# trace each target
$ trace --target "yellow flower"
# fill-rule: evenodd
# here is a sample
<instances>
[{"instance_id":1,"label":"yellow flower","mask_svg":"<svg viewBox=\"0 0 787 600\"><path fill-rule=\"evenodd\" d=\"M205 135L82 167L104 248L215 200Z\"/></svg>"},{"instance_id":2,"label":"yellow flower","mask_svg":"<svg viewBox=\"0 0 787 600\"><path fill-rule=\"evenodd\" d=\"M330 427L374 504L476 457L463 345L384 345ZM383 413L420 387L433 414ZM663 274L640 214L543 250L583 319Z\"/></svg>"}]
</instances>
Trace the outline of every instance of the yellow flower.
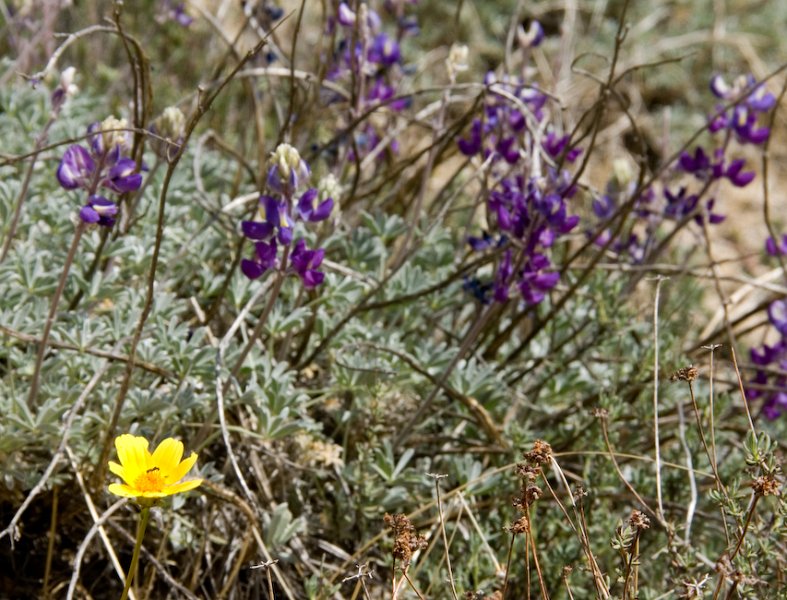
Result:
<instances>
[{"instance_id":1,"label":"yellow flower","mask_svg":"<svg viewBox=\"0 0 787 600\"><path fill-rule=\"evenodd\" d=\"M134 498L160 498L194 489L202 483L202 479L180 481L194 465L197 459L197 454L193 452L186 460L181 460L184 448L182 442L171 438L164 439L152 454L148 451L148 439L124 433L116 438L115 443L120 463L109 461L109 470L123 479L125 483L111 483L108 488L110 492L118 496Z\"/></svg>"}]
</instances>

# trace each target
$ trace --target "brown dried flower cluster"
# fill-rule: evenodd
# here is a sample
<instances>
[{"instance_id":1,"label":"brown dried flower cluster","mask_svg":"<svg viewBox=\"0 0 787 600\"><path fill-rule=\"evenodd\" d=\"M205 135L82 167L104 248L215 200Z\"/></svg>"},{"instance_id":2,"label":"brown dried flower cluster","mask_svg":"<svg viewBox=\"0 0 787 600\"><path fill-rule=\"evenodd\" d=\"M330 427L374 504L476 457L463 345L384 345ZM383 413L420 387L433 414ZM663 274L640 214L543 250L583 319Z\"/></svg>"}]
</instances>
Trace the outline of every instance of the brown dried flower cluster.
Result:
<instances>
[{"instance_id":1,"label":"brown dried flower cluster","mask_svg":"<svg viewBox=\"0 0 787 600\"><path fill-rule=\"evenodd\" d=\"M529 522L527 516L523 516L513 523L509 529L510 532L514 534L524 534L529 533L530 529Z\"/></svg>"},{"instance_id":2,"label":"brown dried flower cluster","mask_svg":"<svg viewBox=\"0 0 787 600\"><path fill-rule=\"evenodd\" d=\"M633 510L629 519L629 525L633 528L640 531L645 530L650 528L650 519L642 512L637 510Z\"/></svg>"},{"instance_id":3,"label":"brown dried flower cluster","mask_svg":"<svg viewBox=\"0 0 787 600\"><path fill-rule=\"evenodd\" d=\"M405 566L409 564L413 553L427 547L427 542L425 538L417 533L414 527L407 516L403 514L399 514L391 515L386 513L384 517L384 521L387 527L392 530L395 539L392 554L395 560L399 561Z\"/></svg>"},{"instance_id":4,"label":"brown dried flower cluster","mask_svg":"<svg viewBox=\"0 0 787 600\"><path fill-rule=\"evenodd\" d=\"M774 475L763 475L754 479L752 486L755 493L760 496L776 496L780 495L780 486L778 481Z\"/></svg>"},{"instance_id":5,"label":"brown dried flower cluster","mask_svg":"<svg viewBox=\"0 0 787 600\"><path fill-rule=\"evenodd\" d=\"M531 451L524 453L524 458L531 464L538 465L542 465L550 463L552 458L552 450L550 444L542 440L536 440Z\"/></svg>"},{"instance_id":6,"label":"brown dried flower cluster","mask_svg":"<svg viewBox=\"0 0 787 600\"><path fill-rule=\"evenodd\" d=\"M695 380L698 375L698 369L692 365L688 366L690 367L685 367L678 370L673 373L670 378L671 381L677 381L677 380L690 382Z\"/></svg>"}]
</instances>

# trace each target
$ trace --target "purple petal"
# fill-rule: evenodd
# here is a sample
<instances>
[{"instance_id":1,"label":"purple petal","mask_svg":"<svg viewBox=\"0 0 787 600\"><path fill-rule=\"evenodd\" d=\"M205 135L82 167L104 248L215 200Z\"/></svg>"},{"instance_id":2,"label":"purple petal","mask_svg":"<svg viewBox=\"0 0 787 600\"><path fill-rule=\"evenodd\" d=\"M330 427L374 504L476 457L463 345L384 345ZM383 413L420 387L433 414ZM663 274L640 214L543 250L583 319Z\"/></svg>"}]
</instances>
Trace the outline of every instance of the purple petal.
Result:
<instances>
[{"instance_id":1,"label":"purple petal","mask_svg":"<svg viewBox=\"0 0 787 600\"><path fill-rule=\"evenodd\" d=\"M787 336L787 300L776 300L769 305L768 310L768 315L772 323L780 333Z\"/></svg>"},{"instance_id":2,"label":"purple petal","mask_svg":"<svg viewBox=\"0 0 787 600\"><path fill-rule=\"evenodd\" d=\"M302 277L302 281L307 289L311 289L321 284L324 280L325 274L321 272L313 270L309 270L304 273Z\"/></svg>"},{"instance_id":3,"label":"purple petal","mask_svg":"<svg viewBox=\"0 0 787 600\"><path fill-rule=\"evenodd\" d=\"M242 259L241 264L241 269L244 275L250 279L256 279L260 277L266 270L263 266L256 262L251 260L246 259Z\"/></svg>"},{"instance_id":4,"label":"purple petal","mask_svg":"<svg viewBox=\"0 0 787 600\"><path fill-rule=\"evenodd\" d=\"M731 89L722 76L717 74L712 77L710 81L710 89L714 95L721 99L725 99L729 98L731 93Z\"/></svg>"},{"instance_id":5,"label":"purple petal","mask_svg":"<svg viewBox=\"0 0 787 600\"><path fill-rule=\"evenodd\" d=\"M309 220L313 222L318 222L324 220L329 217L333 209L334 203L332 198L328 198L319 204Z\"/></svg>"},{"instance_id":6,"label":"purple petal","mask_svg":"<svg viewBox=\"0 0 787 600\"><path fill-rule=\"evenodd\" d=\"M244 236L253 240L262 240L270 238L273 232L273 226L269 223L264 223L252 221L242 221L241 226Z\"/></svg>"},{"instance_id":7,"label":"purple petal","mask_svg":"<svg viewBox=\"0 0 787 600\"><path fill-rule=\"evenodd\" d=\"M95 167L94 162L89 153L85 148L79 145L72 145L65 152L56 173L57 179L62 187L69 190L78 188L82 185L86 185L92 174Z\"/></svg>"},{"instance_id":8,"label":"purple petal","mask_svg":"<svg viewBox=\"0 0 787 600\"><path fill-rule=\"evenodd\" d=\"M90 224L94 224L98 222L101 218L97 211L96 211L90 206L86 205L81 208L79 215L80 219L84 222Z\"/></svg>"}]
</instances>

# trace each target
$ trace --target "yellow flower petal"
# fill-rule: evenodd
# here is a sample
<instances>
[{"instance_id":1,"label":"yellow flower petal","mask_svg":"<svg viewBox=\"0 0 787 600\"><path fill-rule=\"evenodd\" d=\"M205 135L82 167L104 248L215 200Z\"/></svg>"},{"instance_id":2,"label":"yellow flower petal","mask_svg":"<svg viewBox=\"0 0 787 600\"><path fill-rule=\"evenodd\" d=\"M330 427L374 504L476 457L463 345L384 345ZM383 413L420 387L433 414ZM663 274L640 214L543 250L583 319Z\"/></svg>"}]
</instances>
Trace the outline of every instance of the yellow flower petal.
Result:
<instances>
[{"instance_id":1,"label":"yellow flower petal","mask_svg":"<svg viewBox=\"0 0 787 600\"><path fill-rule=\"evenodd\" d=\"M190 480L168 486L165 489L167 494L171 495L188 491L196 488L202 483L203 479L197 479L193 480Z\"/></svg>"},{"instance_id":2,"label":"yellow flower petal","mask_svg":"<svg viewBox=\"0 0 787 600\"><path fill-rule=\"evenodd\" d=\"M158 467L165 475L171 472L179 465L184 449L183 443L172 438L167 438L160 443L152 455L153 464ZM176 480L181 478L179 476Z\"/></svg>"},{"instance_id":3,"label":"yellow flower petal","mask_svg":"<svg viewBox=\"0 0 787 600\"><path fill-rule=\"evenodd\" d=\"M125 484L112 483L108 487L109 492L118 496L130 498L134 498L139 495L137 491Z\"/></svg>"},{"instance_id":4,"label":"yellow flower petal","mask_svg":"<svg viewBox=\"0 0 787 600\"><path fill-rule=\"evenodd\" d=\"M109 461L109 468L112 473L122 478L127 484L131 484L132 481L127 475L125 468L121 465L112 461Z\"/></svg>"},{"instance_id":5,"label":"yellow flower petal","mask_svg":"<svg viewBox=\"0 0 787 600\"><path fill-rule=\"evenodd\" d=\"M194 465L197 459L197 453L192 452L190 456L185 459L181 462L170 472L168 481L172 484L176 483L184 477Z\"/></svg>"},{"instance_id":6,"label":"yellow flower petal","mask_svg":"<svg viewBox=\"0 0 787 600\"><path fill-rule=\"evenodd\" d=\"M151 498L161 498L171 495L165 491L145 491L143 492L138 492L138 497Z\"/></svg>"},{"instance_id":7,"label":"yellow flower petal","mask_svg":"<svg viewBox=\"0 0 787 600\"><path fill-rule=\"evenodd\" d=\"M120 463L125 469L127 477L132 480L140 474L145 472L148 468L150 454L148 450L148 441L143 437L124 434L116 438L115 443L118 453Z\"/></svg>"}]
</instances>

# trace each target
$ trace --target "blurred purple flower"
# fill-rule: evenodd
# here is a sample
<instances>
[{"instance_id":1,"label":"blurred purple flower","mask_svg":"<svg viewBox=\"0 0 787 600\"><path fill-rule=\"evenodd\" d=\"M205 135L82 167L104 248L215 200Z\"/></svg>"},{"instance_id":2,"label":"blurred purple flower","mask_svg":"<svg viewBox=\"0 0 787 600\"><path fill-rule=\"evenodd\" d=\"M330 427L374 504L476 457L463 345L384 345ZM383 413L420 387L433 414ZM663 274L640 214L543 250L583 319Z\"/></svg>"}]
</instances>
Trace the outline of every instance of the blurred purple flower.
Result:
<instances>
[{"instance_id":1,"label":"blurred purple flower","mask_svg":"<svg viewBox=\"0 0 787 600\"><path fill-rule=\"evenodd\" d=\"M770 256L787 255L787 234L783 234L778 242L772 237L768 237L765 243L765 250Z\"/></svg>"},{"instance_id":2,"label":"blurred purple flower","mask_svg":"<svg viewBox=\"0 0 787 600\"><path fill-rule=\"evenodd\" d=\"M300 198L298 204L298 212L301 219L305 221L314 222L318 222L326 219L330 214L334 205L334 201L330 197L319 203L318 192L316 188L310 188Z\"/></svg>"},{"instance_id":3,"label":"blurred purple flower","mask_svg":"<svg viewBox=\"0 0 787 600\"><path fill-rule=\"evenodd\" d=\"M242 221L241 226L243 232L246 237L253 240L266 240L275 236L281 244L287 245L292 241L294 224L289 214L287 202L283 200L278 200L272 196L266 195L260 195L258 215L261 221Z\"/></svg>"},{"instance_id":4,"label":"blurred purple flower","mask_svg":"<svg viewBox=\"0 0 787 600\"><path fill-rule=\"evenodd\" d=\"M367 54L367 58L370 62L379 64L384 66L389 67L399 62L401 58L400 48L397 41L384 33L379 33L373 40Z\"/></svg>"},{"instance_id":5,"label":"blurred purple flower","mask_svg":"<svg viewBox=\"0 0 787 600\"><path fill-rule=\"evenodd\" d=\"M258 279L265 271L276 267L277 263L277 246L275 238L268 243L261 241L255 242L255 255L253 259L241 259L241 271L250 279Z\"/></svg>"},{"instance_id":6,"label":"blurred purple flower","mask_svg":"<svg viewBox=\"0 0 787 600\"><path fill-rule=\"evenodd\" d=\"M777 300L771 303L768 308L768 315L771 322L774 326L783 336L787 336L787 300L781 299L782 300Z\"/></svg>"},{"instance_id":7,"label":"blurred purple flower","mask_svg":"<svg viewBox=\"0 0 787 600\"><path fill-rule=\"evenodd\" d=\"M324 281L325 274L317 270L320 266L323 260L325 252L324 249L307 250L304 240L300 239L296 244L291 257L291 264L294 271L301 279L304 285L307 289L311 289L319 285Z\"/></svg>"},{"instance_id":8,"label":"blurred purple flower","mask_svg":"<svg viewBox=\"0 0 787 600\"><path fill-rule=\"evenodd\" d=\"M56 176L61 186L66 189L71 190L81 187L88 188L94 176L95 163L90 154L85 148L79 145L72 145L65 152L56 172Z\"/></svg>"},{"instance_id":9,"label":"blurred purple flower","mask_svg":"<svg viewBox=\"0 0 787 600\"><path fill-rule=\"evenodd\" d=\"M82 207L79 214L80 218L84 223L91 224L95 224L106 227L112 227L115 222L115 218L118 212L118 208L116 204L104 197L96 195L90 196L86 205Z\"/></svg>"}]
</instances>

